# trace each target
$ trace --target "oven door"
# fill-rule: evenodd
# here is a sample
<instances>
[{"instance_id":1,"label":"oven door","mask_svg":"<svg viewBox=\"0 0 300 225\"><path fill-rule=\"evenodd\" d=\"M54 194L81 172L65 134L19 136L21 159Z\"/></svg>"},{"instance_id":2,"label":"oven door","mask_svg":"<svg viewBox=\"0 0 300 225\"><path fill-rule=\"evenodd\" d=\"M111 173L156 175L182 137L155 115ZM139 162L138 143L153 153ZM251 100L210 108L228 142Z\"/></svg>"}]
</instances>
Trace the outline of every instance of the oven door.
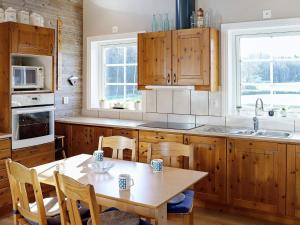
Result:
<instances>
[{"instance_id":1,"label":"oven door","mask_svg":"<svg viewBox=\"0 0 300 225\"><path fill-rule=\"evenodd\" d=\"M54 140L54 114L55 106L44 106L42 107L22 108L18 108L12 109L12 149L15 150L21 148L53 142Z\"/></svg>"}]
</instances>

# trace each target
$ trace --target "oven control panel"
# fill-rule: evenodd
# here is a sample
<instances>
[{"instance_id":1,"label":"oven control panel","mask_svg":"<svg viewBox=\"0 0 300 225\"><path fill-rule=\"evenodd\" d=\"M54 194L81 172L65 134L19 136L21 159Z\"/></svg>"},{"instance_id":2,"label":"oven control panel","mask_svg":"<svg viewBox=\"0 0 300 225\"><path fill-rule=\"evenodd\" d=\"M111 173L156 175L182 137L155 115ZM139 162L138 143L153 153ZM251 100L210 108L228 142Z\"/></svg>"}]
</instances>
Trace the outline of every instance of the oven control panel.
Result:
<instances>
[{"instance_id":1,"label":"oven control panel","mask_svg":"<svg viewBox=\"0 0 300 225\"><path fill-rule=\"evenodd\" d=\"M11 105L13 108L20 107L32 106L47 105L54 105L55 100L54 97L54 93L42 93L38 94L28 94L16 95L12 95L12 101Z\"/></svg>"}]
</instances>

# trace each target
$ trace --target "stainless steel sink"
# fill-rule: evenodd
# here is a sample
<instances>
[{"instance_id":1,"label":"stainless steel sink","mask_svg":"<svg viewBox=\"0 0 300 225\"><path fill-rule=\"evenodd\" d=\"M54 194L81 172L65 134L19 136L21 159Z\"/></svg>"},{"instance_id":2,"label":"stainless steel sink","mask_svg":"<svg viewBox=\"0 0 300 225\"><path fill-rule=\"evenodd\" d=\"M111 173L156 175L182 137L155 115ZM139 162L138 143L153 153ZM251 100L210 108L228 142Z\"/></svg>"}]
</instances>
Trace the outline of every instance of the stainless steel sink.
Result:
<instances>
[{"instance_id":1,"label":"stainless steel sink","mask_svg":"<svg viewBox=\"0 0 300 225\"><path fill-rule=\"evenodd\" d=\"M277 131L259 131L254 134L257 136L273 137L283 138L287 138L291 136L291 133L287 132Z\"/></svg>"},{"instance_id":2,"label":"stainless steel sink","mask_svg":"<svg viewBox=\"0 0 300 225\"><path fill-rule=\"evenodd\" d=\"M241 135L255 136L262 137L266 137L283 138L289 138L291 135L291 133L282 131L268 131L260 130L256 132L254 130L248 129L242 129L238 130L232 130L229 132L230 134Z\"/></svg>"}]
</instances>

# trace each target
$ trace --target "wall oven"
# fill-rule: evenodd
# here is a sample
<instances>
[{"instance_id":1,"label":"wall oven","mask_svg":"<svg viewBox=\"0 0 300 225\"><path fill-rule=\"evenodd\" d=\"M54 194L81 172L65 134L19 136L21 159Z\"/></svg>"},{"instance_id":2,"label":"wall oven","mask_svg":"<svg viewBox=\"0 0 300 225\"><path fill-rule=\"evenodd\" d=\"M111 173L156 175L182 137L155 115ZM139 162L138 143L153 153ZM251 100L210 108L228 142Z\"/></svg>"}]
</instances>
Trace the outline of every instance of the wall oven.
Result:
<instances>
[{"instance_id":1,"label":"wall oven","mask_svg":"<svg viewBox=\"0 0 300 225\"><path fill-rule=\"evenodd\" d=\"M48 94L41 94L17 95L13 95L12 120L12 149L15 150L36 145L53 142L54 140L54 113L55 109L54 104L54 95L52 101L52 93Z\"/></svg>"}]
</instances>

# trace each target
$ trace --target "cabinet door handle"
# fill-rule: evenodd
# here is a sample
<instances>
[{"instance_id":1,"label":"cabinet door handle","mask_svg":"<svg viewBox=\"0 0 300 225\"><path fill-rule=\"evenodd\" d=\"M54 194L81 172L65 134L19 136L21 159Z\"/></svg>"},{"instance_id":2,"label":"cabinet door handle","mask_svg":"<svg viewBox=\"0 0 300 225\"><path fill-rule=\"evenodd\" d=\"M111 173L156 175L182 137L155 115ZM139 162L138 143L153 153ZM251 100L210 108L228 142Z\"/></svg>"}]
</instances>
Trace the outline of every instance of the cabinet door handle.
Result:
<instances>
[{"instance_id":1,"label":"cabinet door handle","mask_svg":"<svg viewBox=\"0 0 300 225\"><path fill-rule=\"evenodd\" d=\"M176 73L174 73L173 78L173 83L176 84L177 82Z\"/></svg>"},{"instance_id":2,"label":"cabinet door handle","mask_svg":"<svg viewBox=\"0 0 300 225\"><path fill-rule=\"evenodd\" d=\"M167 84L170 84L171 80L170 77L170 73L168 73L167 78Z\"/></svg>"}]
</instances>

